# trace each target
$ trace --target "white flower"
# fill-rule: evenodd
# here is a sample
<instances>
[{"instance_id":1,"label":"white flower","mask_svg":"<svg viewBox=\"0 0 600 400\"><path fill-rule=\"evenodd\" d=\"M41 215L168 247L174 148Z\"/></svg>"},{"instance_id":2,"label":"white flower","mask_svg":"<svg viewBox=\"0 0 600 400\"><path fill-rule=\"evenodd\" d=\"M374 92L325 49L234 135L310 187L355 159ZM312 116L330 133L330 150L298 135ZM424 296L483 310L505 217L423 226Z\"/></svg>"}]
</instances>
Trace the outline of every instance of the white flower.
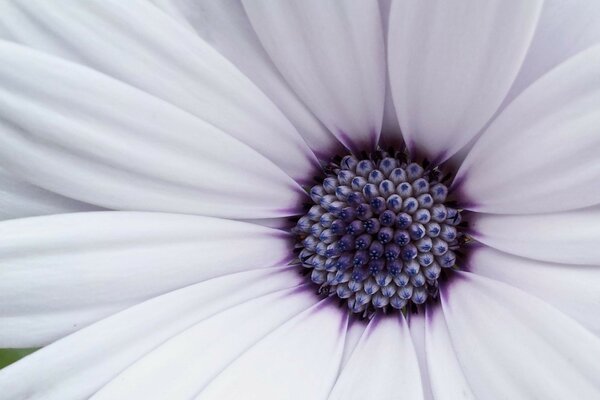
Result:
<instances>
[{"instance_id":1,"label":"white flower","mask_svg":"<svg viewBox=\"0 0 600 400\"><path fill-rule=\"evenodd\" d=\"M0 223L0 348L46 347L0 371L0 399L432 399L591 399L600 398L600 246L600 45L600 6L597 2L469 0L460 2L405 0L387 1L143 0L20 0L0 2L0 211L7 220ZM341 200L305 195L313 177L332 156L405 146L414 160L457 172L451 189L468 227L458 225L468 244L449 239L442 244L464 255L431 301L419 306L390 301L404 282L380 291L379 281L359 282L360 307L336 307L348 287L322 299L313 282L328 279L320 264L298 266L292 246L324 246L343 239L318 221L313 243L299 242L312 231L292 228L304 210L300 203L316 201L315 214L348 205ZM413 275L431 263L420 257ZM419 200L410 211L432 209ZM332 191L344 185L332 174ZM418 291L424 284L411 280L410 290ZM415 245L424 235L408 232ZM412 296L414 304L432 299ZM427 284L437 289L437 277Z\"/></svg>"}]
</instances>

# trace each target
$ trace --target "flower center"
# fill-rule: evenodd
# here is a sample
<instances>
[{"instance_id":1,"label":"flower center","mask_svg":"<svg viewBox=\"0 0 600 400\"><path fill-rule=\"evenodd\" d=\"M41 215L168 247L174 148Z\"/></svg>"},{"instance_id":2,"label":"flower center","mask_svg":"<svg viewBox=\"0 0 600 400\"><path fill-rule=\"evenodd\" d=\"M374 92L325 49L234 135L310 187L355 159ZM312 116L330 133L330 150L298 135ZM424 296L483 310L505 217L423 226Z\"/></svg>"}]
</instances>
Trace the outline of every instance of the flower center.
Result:
<instances>
[{"instance_id":1,"label":"flower center","mask_svg":"<svg viewBox=\"0 0 600 400\"><path fill-rule=\"evenodd\" d=\"M417 163L407 161L404 153L375 152L360 159L349 154L337 162L332 162L324 168L322 183L312 187L309 192L313 203L307 213L299 219L294 229L300 251L299 260L312 281L319 286L319 293L338 297L346 302L351 311L366 317L380 311L395 309L404 312L412 305L419 305L437 297L440 275L456 267L456 253L463 234L457 229L461 221L461 212L447 204L448 188L440 181L440 171L436 168L427 169Z\"/></svg>"}]
</instances>

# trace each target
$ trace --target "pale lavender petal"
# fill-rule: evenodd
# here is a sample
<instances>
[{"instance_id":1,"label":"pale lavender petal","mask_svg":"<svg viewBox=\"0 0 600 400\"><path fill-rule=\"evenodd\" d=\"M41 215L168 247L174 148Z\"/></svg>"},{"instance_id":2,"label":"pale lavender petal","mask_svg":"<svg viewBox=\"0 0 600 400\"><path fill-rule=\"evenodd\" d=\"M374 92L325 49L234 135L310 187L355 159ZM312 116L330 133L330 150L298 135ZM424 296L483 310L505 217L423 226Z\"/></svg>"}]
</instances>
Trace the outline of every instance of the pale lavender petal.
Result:
<instances>
[{"instance_id":1,"label":"pale lavender petal","mask_svg":"<svg viewBox=\"0 0 600 400\"><path fill-rule=\"evenodd\" d=\"M407 323L402 315L379 315L370 321L350 359L342 370L328 399L333 400L358 399L393 399L401 392L403 398L418 400L423 399L418 362L411 338Z\"/></svg>"},{"instance_id":2,"label":"pale lavender petal","mask_svg":"<svg viewBox=\"0 0 600 400\"><path fill-rule=\"evenodd\" d=\"M183 24L189 25L190 29L223 55L256 84L277 106L293 124L314 152L321 157L327 158L342 146L335 137L318 119L301 100L283 77L264 49L248 18L240 0L150 0L155 4Z\"/></svg>"},{"instance_id":3,"label":"pale lavender petal","mask_svg":"<svg viewBox=\"0 0 600 400\"><path fill-rule=\"evenodd\" d=\"M373 1L348 1L344 2L315 0L305 0L301 2L286 0L272 2L244 0L243 3L252 24L264 47L281 73L298 95L331 132L345 145L352 150L369 150L375 146L381 130L385 95L385 55L382 23L378 3Z\"/></svg>"},{"instance_id":4,"label":"pale lavender petal","mask_svg":"<svg viewBox=\"0 0 600 400\"><path fill-rule=\"evenodd\" d=\"M600 335L600 314L597 312L600 306L600 268L595 265L574 265L536 261L531 259L516 256L496 250L487 246L480 246L471 251L468 258L467 267L469 271L484 276L512 285L538 297L547 302L574 319L593 332Z\"/></svg>"},{"instance_id":5,"label":"pale lavender petal","mask_svg":"<svg viewBox=\"0 0 600 400\"><path fill-rule=\"evenodd\" d=\"M299 285L303 280L295 270L286 269L258 270L229 275L184 288L147 301L94 324L37 351L31 355L0 371L0 392L6 399L55 400L75 400L88 398L130 365L165 341L205 319L227 309L272 292Z\"/></svg>"},{"instance_id":6,"label":"pale lavender petal","mask_svg":"<svg viewBox=\"0 0 600 400\"><path fill-rule=\"evenodd\" d=\"M289 320L314 305L319 299L308 288L300 286L295 288L278 291L240 304L203 321L174 336L158 346L130 366L93 396L94 400L107 399L191 399L241 355Z\"/></svg>"},{"instance_id":7,"label":"pale lavender petal","mask_svg":"<svg viewBox=\"0 0 600 400\"><path fill-rule=\"evenodd\" d=\"M284 265L292 257L290 239L284 232L256 225L228 220L177 214L114 212L64 214L0 222L0 347L27 347L44 345L99 319L154 296L212 278L241 271Z\"/></svg>"},{"instance_id":8,"label":"pale lavender petal","mask_svg":"<svg viewBox=\"0 0 600 400\"><path fill-rule=\"evenodd\" d=\"M153 96L90 69L9 42L0 42L0 130L0 164L11 172L36 185L71 198L114 209L178 212L242 218L260 218L292 215L298 212L297 206L304 194L300 186L275 164L256 151L214 126Z\"/></svg>"},{"instance_id":9,"label":"pale lavender petal","mask_svg":"<svg viewBox=\"0 0 600 400\"><path fill-rule=\"evenodd\" d=\"M475 398L496 399L594 399L600 397L600 384L597 379L600 374L600 339L573 320L539 299L511 286L470 273L454 272L458 275L451 285L442 288L442 307L450 335L458 359Z\"/></svg>"},{"instance_id":10,"label":"pale lavender petal","mask_svg":"<svg viewBox=\"0 0 600 400\"><path fill-rule=\"evenodd\" d=\"M271 160L294 178L300 180L308 178L307 171L316 166L316 159L300 135L271 99L264 95L261 90L231 63L202 39L144 0L57 0L53 1L37 0L12 0L0 4L0 22L17 42L91 67L172 104L239 140Z\"/></svg>"},{"instance_id":11,"label":"pale lavender petal","mask_svg":"<svg viewBox=\"0 0 600 400\"><path fill-rule=\"evenodd\" d=\"M534 83L506 108L481 136L470 151L457 174L455 185L466 208L482 212L509 214L544 213L582 208L600 203L600 186L597 182L600 175L600 164L597 159L600 152L600 136L598 132L600 119L600 44L583 52L565 62Z\"/></svg>"},{"instance_id":12,"label":"pale lavender petal","mask_svg":"<svg viewBox=\"0 0 600 400\"><path fill-rule=\"evenodd\" d=\"M534 32L542 2L535 0L525 2L494 0L489 1L471 0L457 3L440 0L434 1L406 0L393 2L390 19L390 28L388 44L390 78L393 98L403 135L408 146L414 152L422 153L434 162L441 162L449 158L476 135L497 109L507 93L522 63Z\"/></svg>"},{"instance_id":13,"label":"pale lavender petal","mask_svg":"<svg viewBox=\"0 0 600 400\"><path fill-rule=\"evenodd\" d=\"M333 304L329 298L310 309L298 315L268 335L235 360L202 390L196 399L288 399L292 400L319 399L326 397L334 383L340 366L348 320L348 315Z\"/></svg>"},{"instance_id":14,"label":"pale lavender petal","mask_svg":"<svg viewBox=\"0 0 600 400\"><path fill-rule=\"evenodd\" d=\"M570 264L576 264L600 266L600 211L600 207L560 213L525 215L475 214L470 221L470 228L472 236L480 242L497 249L511 254L543 261Z\"/></svg>"}]
</instances>

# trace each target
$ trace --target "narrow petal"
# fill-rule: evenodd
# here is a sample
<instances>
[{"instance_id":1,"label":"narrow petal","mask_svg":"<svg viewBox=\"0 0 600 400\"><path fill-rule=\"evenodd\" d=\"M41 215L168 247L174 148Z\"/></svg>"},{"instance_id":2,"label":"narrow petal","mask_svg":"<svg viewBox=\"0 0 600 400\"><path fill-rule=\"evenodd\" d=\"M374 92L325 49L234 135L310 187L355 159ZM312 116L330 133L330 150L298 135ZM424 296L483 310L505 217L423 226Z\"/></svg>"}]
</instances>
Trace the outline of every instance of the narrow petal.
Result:
<instances>
[{"instance_id":1,"label":"narrow petal","mask_svg":"<svg viewBox=\"0 0 600 400\"><path fill-rule=\"evenodd\" d=\"M93 396L93 400L106 399L191 399L233 361L267 335L295 316L313 305L319 297L303 286L272 293L240 304L199 323L161 344L129 367Z\"/></svg>"},{"instance_id":2,"label":"narrow petal","mask_svg":"<svg viewBox=\"0 0 600 400\"><path fill-rule=\"evenodd\" d=\"M544 302L511 286L469 273L456 272L457 280L442 290L442 306L452 341L461 366L476 398L495 399L591 399L600 398L600 384L597 379L600 374L600 339L571 319Z\"/></svg>"},{"instance_id":3,"label":"narrow petal","mask_svg":"<svg viewBox=\"0 0 600 400\"><path fill-rule=\"evenodd\" d=\"M344 345L344 349L342 357L341 366L342 371L344 367L350 359L358 344L367 326L364 322L353 318L351 318L349 322L348 328L346 334Z\"/></svg>"},{"instance_id":4,"label":"narrow petal","mask_svg":"<svg viewBox=\"0 0 600 400\"><path fill-rule=\"evenodd\" d=\"M264 47L290 85L313 112L340 140L343 144L352 150L368 150L376 145L381 130L385 95L385 56L381 18L378 3L371 1L324 2L320 0L305 0L300 3L290 0L271 2L242 0L249 18Z\"/></svg>"},{"instance_id":5,"label":"narrow petal","mask_svg":"<svg viewBox=\"0 0 600 400\"><path fill-rule=\"evenodd\" d=\"M419 314L411 314L409 318L409 325L410 333L415 350L420 371L423 398L426 400L432 400L434 399L431 387L427 365L425 335L425 316L424 312Z\"/></svg>"},{"instance_id":6,"label":"narrow petal","mask_svg":"<svg viewBox=\"0 0 600 400\"><path fill-rule=\"evenodd\" d=\"M292 400L319 399L325 398L331 389L337 376L343 351L348 319L347 313L334 306L330 300L326 299L310 309L300 314L267 336L234 361L221 373L198 395L197 399L288 399Z\"/></svg>"},{"instance_id":7,"label":"narrow petal","mask_svg":"<svg viewBox=\"0 0 600 400\"><path fill-rule=\"evenodd\" d=\"M542 1L534 0L525 2L494 0L487 1L471 0L456 4L442 0L430 1L408 0L394 2L392 6L388 44L390 77L394 102L404 137L410 149L422 153L431 160L441 162L449 158L475 136L497 109L507 93L522 63L534 32Z\"/></svg>"},{"instance_id":8,"label":"narrow petal","mask_svg":"<svg viewBox=\"0 0 600 400\"><path fill-rule=\"evenodd\" d=\"M403 144L403 140L400 127L393 102L391 85L390 83L389 70L386 65L386 91L382 129L380 140L380 146L383 147L391 146L400 149ZM388 59L387 55L389 34L389 23L392 0L378 0L379 3L383 29L384 33L384 41L386 52L386 60Z\"/></svg>"},{"instance_id":9,"label":"narrow petal","mask_svg":"<svg viewBox=\"0 0 600 400\"><path fill-rule=\"evenodd\" d=\"M431 389L436 400L454 400L458 399L467 400L476 400L463 373L462 367L459 362L452 342L449 334L444 315L440 307L435 306L433 307L428 307L426 311L427 321L425 330L425 334L427 367L431 385Z\"/></svg>"},{"instance_id":10,"label":"narrow petal","mask_svg":"<svg viewBox=\"0 0 600 400\"><path fill-rule=\"evenodd\" d=\"M120 1L116 0L59 0L50 2L43 0L13 0L0 5L0 24L6 25L20 43L60 56L91 67L170 103L184 110L245 143L271 160L296 179L307 179L307 171L315 166L316 159L299 134L272 101L233 65L198 36L186 29L155 7L143 0Z\"/></svg>"},{"instance_id":11,"label":"narrow petal","mask_svg":"<svg viewBox=\"0 0 600 400\"><path fill-rule=\"evenodd\" d=\"M110 208L192 213L238 218L261 218L295 214L297 204L303 195L300 187L278 167L255 151L217 128L152 96L89 69L4 41L0 46L0 128L4 132L0 139L0 163L10 171L41 187L75 199Z\"/></svg>"},{"instance_id":12,"label":"narrow petal","mask_svg":"<svg viewBox=\"0 0 600 400\"><path fill-rule=\"evenodd\" d=\"M600 207L588 209L561 213L525 215L477 214L471 222L472 235L477 240L487 245L507 253L543 261L569 264L600 265L600 211Z\"/></svg>"},{"instance_id":13,"label":"narrow petal","mask_svg":"<svg viewBox=\"0 0 600 400\"><path fill-rule=\"evenodd\" d=\"M288 269L252 271L229 275L172 292L142 303L92 325L37 351L31 355L0 371L0 392L6 399L53 400L75 400L88 398L130 365L170 338L219 312L257 297L302 283L302 277Z\"/></svg>"},{"instance_id":14,"label":"narrow petal","mask_svg":"<svg viewBox=\"0 0 600 400\"><path fill-rule=\"evenodd\" d=\"M335 137L318 119L301 100L279 72L260 42L248 18L240 0L152 0L152 2L182 23L189 25L193 31L229 60L269 97L293 124L315 153L325 159L342 146Z\"/></svg>"},{"instance_id":15,"label":"narrow petal","mask_svg":"<svg viewBox=\"0 0 600 400\"><path fill-rule=\"evenodd\" d=\"M576 209L600 203L600 187L597 183L600 172L598 157L600 150L600 137L598 130L600 117L600 45L579 54L556 68L532 85L501 114L475 144L460 168L455 182L466 202L465 207L475 211L501 213L540 213Z\"/></svg>"},{"instance_id":16,"label":"narrow petal","mask_svg":"<svg viewBox=\"0 0 600 400\"><path fill-rule=\"evenodd\" d=\"M545 0L536 30L530 46L520 71L504 103L506 105L516 98L523 90L553 68L579 52L600 42L600 2L592 1Z\"/></svg>"},{"instance_id":17,"label":"narrow petal","mask_svg":"<svg viewBox=\"0 0 600 400\"><path fill-rule=\"evenodd\" d=\"M98 207L71 199L43 189L22 180L0 167L0 220L42 215L84 211L92 211L101 209Z\"/></svg>"},{"instance_id":18,"label":"narrow petal","mask_svg":"<svg viewBox=\"0 0 600 400\"><path fill-rule=\"evenodd\" d=\"M600 315L597 311L600 307L600 269L595 266L583 265L573 265L541 262L504 253L487 246L482 246L472 250L469 255L467 268L471 272L506 283L521 289L540 298L571 317L596 334L600 335Z\"/></svg>"},{"instance_id":19,"label":"narrow petal","mask_svg":"<svg viewBox=\"0 0 600 400\"><path fill-rule=\"evenodd\" d=\"M402 393L402 397L408 399L423 399L421 385L419 366L406 321L402 317L395 316L376 316L369 324L346 366L343 369L329 397L330 400L344 399L394 399L398 393Z\"/></svg>"},{"instance_id":20,"label":"narrow petal","mask_svg":"<svg viewBox=\"0 0 600 400\"><path fill-rule=\"evenodd\" d=\"M185 215L153 213L108 212L65 214L0 222L0 347L32 347L46 344L105 316L154 296L215 277L241 271L275 266L284 264L291 258L291 246L288 236L280 231L252 224L228 220Z\"/></svg>"}]
</instances>

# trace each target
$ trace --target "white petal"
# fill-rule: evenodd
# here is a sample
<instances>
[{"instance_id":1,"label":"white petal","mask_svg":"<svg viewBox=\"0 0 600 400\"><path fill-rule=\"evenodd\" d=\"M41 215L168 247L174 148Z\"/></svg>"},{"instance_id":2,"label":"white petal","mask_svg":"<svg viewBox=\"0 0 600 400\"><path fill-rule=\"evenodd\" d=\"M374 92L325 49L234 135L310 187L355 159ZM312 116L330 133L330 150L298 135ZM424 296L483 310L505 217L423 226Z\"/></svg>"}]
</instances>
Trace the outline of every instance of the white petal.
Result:
<instances>
[{"instance_id":1,"label":"white petal","mask_svg":"<svg viewBox=\"0 0 600 400\"><path fill-rule=\"evenodd\" d=\"M580 208L600 203L600 186L596 183L600 175L600 164L597 157L600 152L600 137L598 130L600 119L600 46L596 46L565 62L532 85L501 114L474 145L457 174L456 181L467 208L483 212L506 213L540 213Z\"/></svg>"},{"instance_id":2,"label":"white petal","mask_svg":"<svg viewBox=\"0 0 600 400\"><path fill-rule=\"evenodd\" d=\"M427 366L425 339L425 316L424 312L419 314L411 314L408 319L411 338L415 349L420 371L423 396L424 400L433 400L433 396Z\"/></svg>"},{"instance_id":3,"label":"white petal","mask_svg":"<svg viewBox=\"0 0 600 400\"><path fill-rule=\"evenodd\" d=\"M453 346L442 310L436 304L432 307L428 307L426 311L427 321L425 330L426 354L428 374L431 382L431 389L436 400L455 400L459 399L468 400L476 400L464 375Z\"/></svg>"},{"instance_id":4,"label":"white petal","mask_svg":"<svg viewBox=\"0 0 600 400\"><path fill-rule=\"evenodd\" d=\"M482 243L508 253L543 261L569 264L600 265L600 209L595 208L561 213L526 215L476 214L470 223L473 237Z\"/></svg>"},{"instance_id":5,"label":"white petal","mask_svg":"<svg viewBox=\"0 0 600 400\"><path fill-rule=\"evenodd\" d=\"M418 363L407 324L403 316L377 316L370 322L353 354L341 373L328 399L394 399L401 392L402 398L411 399L422 399L421 382Z\"/></svg>"},{"instance_id":6,"label":"white petal","mask_svg":"<svg viewBox=\"0 0 600 400\"><path fill-rule=\"evenodd\" d=\"M600 315L597 311L600 307L600 269L593 266L570 265L535 261L530 259L514 256L491 248L487 246L481 246L471 250L468 259L467 268L471 272L510 284L542 299L574 319L595 333L600 335Z\"/></svg>"},{"instance_id":7,"label":"white petal","mask_svg":"<svg viewBox=\"0 0 600 400\"><path fill-rule=\"evenodd\" d=\"M338 372L344 346L344 339L347 327L348 315L344 310L337 307L329 300L323 300L319 304L300 314L267 336L234 361L209 384L196 399L282 399L299 400L324 398L333 385Z\"/></svg>"},{"instance_id":8,"label":"white petal","mask_svg":"<svg viewBox=\"0 0 600 400\"><path fill-rule=\"evenodd\" d=\"M279 291L241 304L195 325L168 340L134 363L96 394L92 399L191 399L233 361L271 332L296 315L312 306L319 299L312 291L302 287Z\"/></svg>"},{"instance_id":9,"label":"white petal","mask_svg":"<svg viewBox=\"0 0 600 400\"><path fill-rule=\"evenodd\" d=\"M165 341L201 321L221 311L274 291L296 286L304 280L293 269L273 269L244 272L230 275L187 287L147 301L81 330L36 352L16 363L0 371L0 393L7 399L65 400L86 399L130 365Z\"/></svg>"},{"instance_id":10,"label":"white petal","mask_svg":"<svg viewBox=\"0 0 600 400\"><path fill-rule=\"evenodd\" d=\"M4 41L0 46L0 109L0 163L10 171L37 185L69 197L110 208L193 213L231 217L250 218L274 217L297 213L296 205L303 196L301 188L279 168L249 147L205 122L158 99L91 70Z\"/></svg>"},{"instance_id":11,"label":"white petal","mask_svg":"<svg viewBox=\"0 0 600 400\"><path fill-rule=\"evenodd\" d=\"M73 200L28 183L16 177L0 167L0 220L32 216L71 212L100 210L99 208L92 205Z\"/></svg>"},{"instance_id":12,"label":"white petal","mask_svg":"<svg viewBox=\"0 0 600 400\"><path fill-rule=\"evenodd\" d=\"M185 29L162 12L143 0L120 1L116 0L59 0L50 2L43 0L24 1L16 0L0 6L0 23L6 24L21 43L61 56L66 52L71 60L85 64L175 105L247 144L274 162L296 179L307 179L307 171L316 165L316 159L294 127L262 92L233 65L195 34Z\"/></svg>"},{"instance_id":13,"label":"white petal","mask_svg":"<svg viewBox=\"0 0 600 400\"><path fill-rule=\"evenodd\" d=\"M294 125L315 153L325 159L341 147L339 142L298 97L277 69L264 49L252 27L240 0L151 0L159 7L183 23L189 25L193 31L229 60L247 76L275 103Z\"/></svg>"},{"instance_id":14,"label":"white petal","mask_svg":"<svg viewBox=\"0 0 600 400\"><path fill-rule=\"evenodd\" d=\"M342 357L341 366L342 370L351 357L357 346L367 326L363 321L358 320L354 318L350 318L344 344L344 349Z\"/></svg>"},{"instance_id":15,"label":"white petal","mask_svg":"<svg viewBox=\"0 0 600 400\"><path fill-rule=\"evenodd\" d=\"M508 104L533 82L557 65L581 51L600 42L600 2L593 1L545 0L536 30L529 49L518 75L504 103Z\"/></svg>"},{"instance_id":16,"label":"white petal","mask_svg":"<svg viewBox=\"0 0 600 400\"><path fill-rule=\"evenodd\" d=\"M386 72L386 91L382 130L380 140L380 147L384 147L391 146L395 148L401 148L403 145L403 140L395 108L393 102L392 94L389 75L389 69ZM387 59L388 40L389 28L389 20L392 1L390 0L378 0L380 8L386 53L386 61Z\"/></svg>"},{"instance_id":17,"label":"white petal","mask_svg":"<svg viewBox=\"0 0 600 400\"><path fill-rule=\"evenodd\" d=\"M457 272L456 281L442 289L442 306L454 348L466 377L476 398L495 399L600 399L600 385L597 378L600 374L600 339L546 303L511 286L472 274Z\"/></svg>"},{"instance_id":18,"label":"white petal","mask_svg":"<svg viewBox=\"0 0 600 400\"><path fill-rule=\"evenodd\" d=\"M381 129L385 94L385 55L381 20L378 3L371 1L324 2L320 0L305 0L300 3L290 0L271 2L248 0L243 3L252 24L262 43L281 73L303 101L340 140L344 145L353 150L367 150L375 146Z\"/></svg>"},{"instance_id":19,"label":"white petal","mask_svg":"<svg viewBox=\"0 0 600 400\"><path fill-rule=\"evenodd\" d=\"M241 271L285 264L292 257L290 239L284 232L256 225L228 220L186 215L152 213L110 212L65 214L0 222L0 347L26 347L43 345L105 316L151 297L214 277Z\"/></svg>"},{"instance_id":20,"label":"white petal","mask_svg":"<svg viewBox=\"0 0 600 400\"><path fill-rule=\"evenodd\" d=\"M484 1L472 0L455 3L442 0L433 1L407 0L394 2L392 6L388 44L390 77L394 102L405 140L412 151L422 152L431 160L442 162L450 157L473 138L497 109L508 91L521 65L534 32L542 1L534 0L525 2L494 0Z\"/></svg>"}]
</instances>

